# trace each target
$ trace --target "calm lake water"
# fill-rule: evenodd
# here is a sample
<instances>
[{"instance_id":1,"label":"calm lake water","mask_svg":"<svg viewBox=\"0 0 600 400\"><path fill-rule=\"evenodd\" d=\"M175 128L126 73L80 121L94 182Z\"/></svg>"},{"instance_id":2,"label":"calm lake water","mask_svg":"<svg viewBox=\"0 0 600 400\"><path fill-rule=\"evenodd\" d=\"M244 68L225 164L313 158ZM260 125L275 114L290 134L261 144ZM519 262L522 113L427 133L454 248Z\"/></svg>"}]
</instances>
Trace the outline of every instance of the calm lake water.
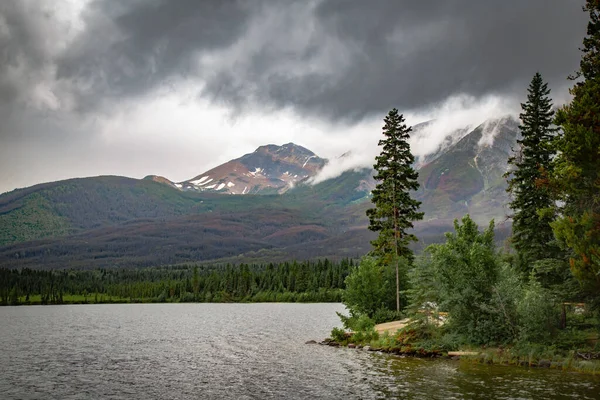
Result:
<instances>
[{"instance_id":1,"label":"calm lake water","mask_svg":"<svg viewBox=\"0 0 600 400\"><path fill-rule=\"evenodd\" d=\"M0 307L0 399L252 399L281 398L302 399L373 398L458 399L466 398L533 399L565 398L600 399L600 379L585 375L549 370L476 365L451 361L409 359L342 348L303 344L308 340L325 338L333 326L340 325L335 312L343 309L336 304L130 304L122 305Z\"/></svg>"}]
</instances>

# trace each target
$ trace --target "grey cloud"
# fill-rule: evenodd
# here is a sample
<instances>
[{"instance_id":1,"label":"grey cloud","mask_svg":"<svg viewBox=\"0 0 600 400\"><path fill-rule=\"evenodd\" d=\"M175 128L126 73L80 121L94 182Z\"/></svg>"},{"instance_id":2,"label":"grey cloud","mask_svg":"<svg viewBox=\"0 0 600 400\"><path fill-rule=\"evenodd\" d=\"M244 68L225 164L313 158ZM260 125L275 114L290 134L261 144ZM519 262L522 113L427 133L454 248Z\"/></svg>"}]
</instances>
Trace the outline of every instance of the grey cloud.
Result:
<instances>
[{"instance_id":1,"label":"grey cloud","mask_svg":"<svg viewBox=\"0 0 600 400\"><path fill-rule=\"evenodd\" d=\"M25 91L23 87L28 86L39 79L44 66L48 61L49 55L43 41L53 36L44 30L49 27L45 23L51 16L28 6L27 2L7 2L0 2L0 103L4 108L23 95Z\"/></svg>"},{"instance_id":2,"label":"grey cloud","mask_svg":"<svg viewBox=\"0 0 600 400\"><path fill-rule=\"evenodd\" d=\"M492 93L503 95L517 94L521 97L534 72L540 71L553 87L564 87L566 76L576 69L579 56L578 49L585 30L586 15L581 10L582 1L547 0L471 1L466 0L422 1L397 0L370 2L359 0L325 0L320 2L290 3L274 3L257 11L249 26L259 33L240 38L242 45L253 50L239 53L227 53L214 70L203 71L202 76L207 83L202 95L236 108L250 107L258 103L262 107L292 107L302 112L334 119L358 119L372 113L380 113L394 106L403 109L415 109L444 99L456 93L464 93L478 97ZM292 72L285 68L293 64Z\"/></svg>"},{"instance_id":3,"label":"grey cloud","mask_svg":"<svg viewBox=\"0 0 600 400\"><path fill-rule=\"evenodd\" d=\"M540 71L555 87L563 84L567 75L576 68L579 57L578 49L585 31L586 16L581 9L582 1L543 0L479 1L456 0L444 1L381 1L375 2L331 0L322 3L316 10L318 21L328 34L339 38L351 60L338 71L324 76L307 75L298 79L263 79L275 85L267 85L268 90L260 93L265 99L284 105L293 104L311 112L323 113L334 118L360 116L394 107L413 109L441 100L457 92L478 96L490 93L521 95L535 71Z\"/></svg>"},{"instance_id":4,"label":"grey cloud","mask_svg":"<svg viewBox=\"0 0 600 400\"><path fill-rule=\"evenodd\" d=\"M252 10L248 2L232 0L197 1L193 0L161 1L141 1L130 3L125 7L121 1L108 1L92 2L84 18L87 28L66 53L57 60L57 78L72 81L77 88L79 108L85 109L95 106L105 98L117 98L143 95L160 85L168 85L170 79L178 79L198 76L203 71L198 71L194 61L195 56L202 52L229 46L245 31L247 21Z\"/></svg>"},{"instance_id":5,"label":"grey cloud","mask_svg":"<svg viewBox=\"0 0 600 400\"><path fill-rule=\"evenodd\" d=\"M39 79L52 79L57 98L68 97L77 109L93 112L117 99L141 97L154 90L191 78L204 82L202 96L236 109L293 107L299 112L334 119L356 119L391 108L416 109L458 93L480 96L491 93L521 95L534 72L539 70L553 87L563 86L567 75L576 69L579 57L578 48L585 31L586 14L581 11L582 0L516 0L494 1L448 0L442 1L380 0L373 2L358 0L289 1L197 0L157 0L139 1L94 0L84 12L85 29L62 51L48 52L48 34L53 28L48 13L15 0L0 3L0 48L0 97L10 99L24 90L19 87ZM13 80L8 72L16 66L27 66L26 79ZM55 67L51 75L40 73L49 66Z\"/></svg>"}]
</instances>

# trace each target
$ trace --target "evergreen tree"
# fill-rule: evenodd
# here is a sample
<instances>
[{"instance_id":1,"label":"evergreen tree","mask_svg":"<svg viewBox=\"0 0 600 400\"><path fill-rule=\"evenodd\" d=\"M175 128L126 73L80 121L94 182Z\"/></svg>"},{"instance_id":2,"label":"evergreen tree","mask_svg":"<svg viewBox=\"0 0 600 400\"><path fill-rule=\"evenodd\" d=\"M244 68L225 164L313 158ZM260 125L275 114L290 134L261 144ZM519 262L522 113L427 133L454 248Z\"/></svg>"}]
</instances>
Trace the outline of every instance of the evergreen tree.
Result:
<instances>
[{"instance_id":1,"label":"evergreen tree","mask_svg":"<svg viewBox=\"0 0 600 400\"><path fill-rule=\"evenodd\" d=\"M566 247L572 251L570 262L572 272L590 292L596 300L600 300L600 223L600 0L587 0L584 10L589 12L590 19L587 30L587 36L583 39L582 57L580 69L572 79L583 78L571 90L573 101L559 110L556 117L556 124L561 126L563 132L557 141L558 154L555 163L553 180L558 189L559 199L565 204L560 211L560 216L552 225L556 237Z\"/></svg>"},{"instance_id":2,"label":"evergreen tree","mask_svg":"<svg viewBox=\"0 0 600 400\"><path fill-rule=\"evenodd\" d=\"M543 210L552 209L554 203L550 189L547 184L553 153L551 143L555 129L551 127L553 118L552 103L548 96L550 91L539 73L535 73L528 89L527 102L521 104L523 112L519 115L522 123L519 127L523 138L518 140L519 152L514 156L510 157L508 161L515 169L507 173L508 180L508 190L514 196L510 206L514 212L512 228L513 232L512 241L515 248L518 252L521 266L527 276L531 272L533 263L539 260L552 257L558 255L558 249L554 243L554 236L550 224L554 219L554 214Z\"/></svg>"},{"instance_id":3,"label":"evergreen tree","mask_svg":"<svg viewBox=\"0 0 600 400\"><path fill-rule=\"evenodd\" d=\"M378 238L371 242L374 247L373 254L380 257L386 264L394 259L396 266L396 310L400 311L400 293L399 270L400 257L404 258L410 263L414 257L408 245L418 239L412 234L407 233L408 229L413 228L413 221L423 219L423 213L418 212L420 202L412 198L409 191L418 189L419 185L417 181L418 174L412 166L414 159L408 141L411 128L406 126L403 115L398 114L398 110L393 108L384 119L383 135L386 137L377 144L382 147L380 155L376 157L374 167L376 171L374 178L378 182L372 193L372 201L375 207L366 211L369 219L369 229L379 233Z\"/></svg>"},{"instance_id":4,"label":"evergreen tree","mask_svg":"<svg viewBox=\"0 0 600 400\"><path fill-rule=\"evenodd\" d=\"M194 266L193 270L192 287L193 285L194 300L197 301L198 299L199 288L199 284L198 267Z\"/></svg>"}]
</instances>

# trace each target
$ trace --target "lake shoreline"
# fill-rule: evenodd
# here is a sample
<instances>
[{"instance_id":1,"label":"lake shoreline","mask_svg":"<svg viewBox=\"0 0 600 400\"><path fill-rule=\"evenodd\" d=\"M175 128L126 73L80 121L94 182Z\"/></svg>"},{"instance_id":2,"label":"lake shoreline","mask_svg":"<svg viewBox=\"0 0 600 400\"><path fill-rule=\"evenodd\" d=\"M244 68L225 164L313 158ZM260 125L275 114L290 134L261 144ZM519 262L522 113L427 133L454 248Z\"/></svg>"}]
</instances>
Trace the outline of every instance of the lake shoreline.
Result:
<instances>
[{"instance_id":1,"label":"lake shoreline","mask_svg":"<svg viewBox=\"0 0 600 400\"><path fill-rule=\"evenodd\" d=\"M401 347L381 347L361 344L338 342L329 337L319 342L312 340L305 344L316 344L324 346L337 347L397 356L401 358L409 357L423 359L438 360L452 360L477 364L493 365L522 368L551 369L567 372L574 372L596 376L600 374L600 353L584 354L573 352L575 354L556 360L552 359L518 356L511 353L510 348L504 349L475 348L462 351L451 351L447 352L418 349L405 350ZM585 359L590 355L595 358Z\"/></svg>"},{"instance_id":2,"label":"lake shoreline","mask_svg":"<svg viewBox=\"0 0 600 400\"><path fill-rule=\"evenodd\" d=\"M14 304L8 304L0 303L0 307L43 306L55 306L78 305L103 305L144 304L340 304L340 301L209 301L167 301L135 300L131 301L127 300L115 300L113 301L73 301L58 303L43 303L38 301L32 302L21 302Z\"/></svg>"}]
</instances>

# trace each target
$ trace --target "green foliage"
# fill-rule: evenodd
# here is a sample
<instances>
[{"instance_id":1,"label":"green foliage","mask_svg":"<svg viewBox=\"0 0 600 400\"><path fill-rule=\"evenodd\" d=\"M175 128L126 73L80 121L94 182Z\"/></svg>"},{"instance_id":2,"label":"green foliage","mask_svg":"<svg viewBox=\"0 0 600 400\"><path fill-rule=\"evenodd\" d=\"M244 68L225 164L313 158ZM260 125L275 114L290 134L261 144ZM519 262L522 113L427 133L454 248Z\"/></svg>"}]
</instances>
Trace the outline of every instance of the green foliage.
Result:
<instances>
[{"instance_id":1,"label":"green foliage","mask_svg":"<svg viewBox=\"0 0 600 400\"><path fill-rule=\"evenodd\" d=\"M564 259L559 259L549 258L535 262L533 268L533 274L546 290L547 288L553 297L567 301L574 301L583 298L581 287L569 268L568 260Z\"/></svg>"},{"instance_id":2,"label":"green foliage","mask_svg":"<svg viewBox=\"0 0 600 400\"><path fill-rule=\"evenodd\" d=\"M347 338L345 330L340 328L334 327L332 330L330 335L332 339L339 343L344 342L348 339Z\"/></svg>"},{"instance_id":3,"label":"green foliage","mask_svg":"<svg viewBox=\"0 0 600 400\"><path fill-rule=\"evenodd\" d=\"M416 191L419 186L417 181L418 175L412 166L414 159L408 141L411 128L406 126L403 115L399 114L396 108L389 112L384 121L383 134L386 137L378 142L382 149L380 155L376 157L376 162L374 166L376 173L374 179L378 182L372 193L372 201L375 207L366 211L369 218L369 229L379 233L378 238L372 242L374 249L374 254L387 257L388 262L395 256L401 256L411 260L412 252L408 247L409 242L417 240L415 236L408 233L408 229L413 228L413 221L423 219L423 214L418 212L420 202L411 198L409 191Z\"/></svg>"},{"instance_id":4,"label":"green foliage","mask_svg":"<svg viewBox=\"0 0 600 400\"><path fill-rule=\"evenodd\" d=\"M419 328L418 339L413 344L414 347L420 348L426 351L433 351L442 352L455 351L466 344L464 336L454 332L448 332L441 329L437 329L430 326L421 326Z\"/></svg>"},{"instance_id":5,"label":"green foliage","mask_svg":"<svg viewBox=\"0 0 600 400\"><path fill-rule=\"evenodd\" d=\"M447 233L447 243L430 246L428 250L431 254L431 265L435 287L439 290L440 309L448 311L450 330L463 335L471 342L482 344L493 342L501 342L511 338L510 323L505 321L511 316L503 307L506 303L498 289L501 268L499 259L494 247L494 222L481 234L477 226L467 214L462 220L462 225L455 221L455 233Z\"/></svg>"},{"instance_id":6,"label":"green foliage","mask_svg":"<svg viewBox=\"0 0 600 400\"><path fill-rule=\"evenodd\" d=\"M499 271L498 280L492 289L493 296L490 300L490 307L489 309L494 317L494 321L496 328L500 333L504 342L509 342L518 336L519 330L519 321L517 309L517 305L523 294L523 277L512 265L501 262Z\"/></svg>"},{"instance_id":7,"label":"green foliage","mask_svg":"<svg viewBox=\"0 0 600 400\"><path fill-rule=\"evenodd\" d=\"M583 284L585 289L590 293L596 297L596 301L600 301L597 294L600 287L600 214L591 212L586 210L577 215L566 216L559 219L552 223L552 226L557 239L573 252L573 256L570 260L571 271L576 278Z\"/></svg>"},{"instance_id":8,"label":"green foliage","mask_svg":"<svg viewBox=\"0 0 600 400\"><path fill-rule=\"evenodd\" d=\"M440 350L445 351L455 351L465 344L465 339L462 335L452 332L449 332L442 334L438 340L436 340L436 345Z\"/></svg>"},{"instance_id":9,"label":"green foliage","mask_svg":"<svg viewBox=\"0 0 600 400\"><path fill-rule=\"evenodd\" d=\"M391 269L384 266L374 257L366 256L361 260L360 264L351 270L345 281L346 288L343 294L342 299L343 303L350 309L352 314L363 314L369 317L373 317L380 309L394 309L394 290L393 275L390 274Z\"/></svg>"},{"instance_id":10,"label":"green foliage","mask_svg":"<svg viewBox=\"0 0 600 400\"><path fill-rule=\"evenodd\" d=\"M370 343L379 339L380 336L378 332L373 329L368 330L357 331L352 335L351 340L352 342L357 343Z\"/></svg>"},{"instance_id":11,"label":"green foliage","mask_svg":"<svg viewBox=\"0 0 600 400\"><path fill-rule=\"evenodd\" d=\"M379 337L378 333L374 330L375 325L375 321L364 314L357 314L351 312L349 316L344 315L340 313L337 313L341 320L345 329L350 330L353 334L349 340L354 343L367 343L373 340L377 340ZM343 342L348 338L344 335ZM338 336L342 336L337 331Z\"/></svg>"},{"instance_id":12,"label":"green foliage","mask_svg":"<svg viewBox=\"0 0 600 400\"><path fill-rule=\"evenodd\" d=\"M519 340L527 342L545 344L551 344L558 328L559 320L559 311L555 300L547 289L544 289L536 279L532 277L525 288L523 295L518 303L517 310L519 318Z\"/></svg>"},{"instance_id":13,"label":"green foliage","mask_svg":"<svg viewBox=\"0 0 600 400\"><path fill-rule=\"evenodd\" d=\"M433 265L428 258L422 257L417 260L414 268L410 270L408 274L409 282L409 288L406 292L409 304L407 310L413 319L421 320L435 312L441 299L439 295L439 289Z\"/></svg>"},{"instance_id":14,"label":"green foliage","mask_svg":"<svg viewBox=\"0 0 600 400\"><path fill-rule=\"evenodd\" d=\"M514 212L512 225L513 235L511 240L513 245L519 254L520 266L526 276L530 273L534 262L546 258L550 258L558 254L559 250L554 241L554 236L550 224L554 219L554 214L546 211L553 208L554 203L548 182L548 178L551 171L551 160L554 153L551 144L555 130L552 126L553 113L551 100L548 96L550 91L539 73L535 73L528 89L527 102L520 105L523 111L520 115L522 123L519 127L522 135L521 139L517 141L520 147L517 154L509 158L508 162L516 168L507 173L508 181L508 190L514 196L510 206Z\"/></svg>"},{"instance_id":15,"label":"green foliage","mask_svg":"<svg viewBox=\"0 0 600 400\"><path fill-rule=\"evenodd\" d=\"M11 205L13 208L10 212L0 213L0 246L8 244L44 238L46 237L66 234L72 229L67 219L59 215L53 210L49 201L43 196L38 193L33 193L20 200L18 203Z\"/></svg>"},{"instance_id":16,"label":"green foliage","mask_svg":"<svg viewBox=\"0 0 600 400\"><path fill-rule=\"evenodd\" d=\"M377 324L394 321L403 319L405 317L404 313L389 309L385 308L380 308L374 313L373 318L374 322Z\"/></svg>"},{"instance_id":17,"label":"green foliage","mask_svg":"<svg viewBox=\"0 0 600 400\"><path fill-rule=\"evenodd\" d=\"M596 0L586 0L586 4L583 10L588 12L590 19L587 28L587 36L583 38L582 58L580 62L580 70L576 73L576 78L582 76L587 80L594 79L600 77L600 3Z\"/></svg>"},{"instance_id":18,"label":"green foliage","mask_svg":"<svg viewBox=\"0 0 600 400\"><path fill-rule=\"evenodd\" d=\"M600 3L596 0L587 0L585 9L590 17L586 36L583 41L583 54L576 77L584 77L571 90L573 101L558 111L555 121L563 130L556 143L558 154L555 160L553 181L557 188L559 198L565 204L560 211L560 218L552 224L555 235L562 245L571 251L570 267L573 272L588 292L590 299L600 305L600 131Z\"/></svg>"},{"instance_id":19,"label":"green foliage","mask_svg":"<svg viewBox=\"0 0 600 400\"><path fill-rule=\"evenodd\" d=\"M298 262L262 265L216 266L199 266L185 265L158 268L43 271L26 269L18 270L0 269L0 303L5 304L19 302L20 297L28 298L28 303L46 304L112 302L185 302L189 301L226 302L340 302L344 280L354 263L350 260L333 263L328 260L320 260L316 262Z\"/></svg>"},{"instance_id":20,"label":"green foliage","mask_svg":"<svg viewBox=\"0 0 600 400\"><path fill-rule=\"evenodd\" d=\"M345 328L355 332L364 331L369 331L375 328L375 321L364 314L350 313L349 317L339 313L337 313L341 320Z\"/></svg>"}]
</instances>

